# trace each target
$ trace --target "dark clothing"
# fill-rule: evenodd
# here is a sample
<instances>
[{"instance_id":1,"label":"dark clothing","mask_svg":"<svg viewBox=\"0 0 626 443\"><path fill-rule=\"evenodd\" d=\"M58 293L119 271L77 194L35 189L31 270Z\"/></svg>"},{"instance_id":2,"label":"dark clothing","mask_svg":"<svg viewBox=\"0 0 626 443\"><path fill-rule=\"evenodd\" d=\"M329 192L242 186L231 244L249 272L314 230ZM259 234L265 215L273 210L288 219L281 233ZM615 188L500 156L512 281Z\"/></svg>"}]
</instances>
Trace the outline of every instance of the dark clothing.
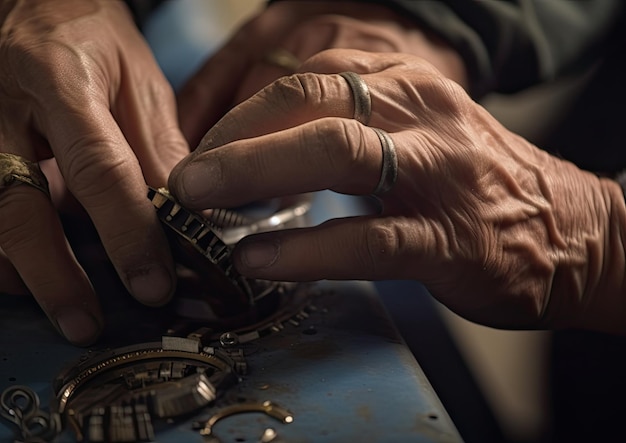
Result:
<instances>
[{"instance_id":1,"label":"dark clothing","mask_svg":"<svg viewBox=\"0 0 626 443\"><path fill-rule=\"evenodd\" d=\"M623 0L572 1L568 0L521 0L513 1L491 0L476 1L460 0L436 1L389 0L376 2L391 5L411 15L419 23L440 36L455 48L464 59L470 78L472 96L479 96L489 92L511 93L541 82L553 80L564 73L587 67L601 56L609 39L625 8Z\"/></svg>"},{"instance_id":2,"label":"dark clothing","mask_svg":"<svg viewBox=\"0 0 626 443\"><path fill-rule=\"evenodd\" d=\"M142 28L144 23L147 18L152 12L155 9L162 3L166 0L127 0L125 1L129 8L134 18L135 22L140 29Z\"/></svg>"}]
</instances>

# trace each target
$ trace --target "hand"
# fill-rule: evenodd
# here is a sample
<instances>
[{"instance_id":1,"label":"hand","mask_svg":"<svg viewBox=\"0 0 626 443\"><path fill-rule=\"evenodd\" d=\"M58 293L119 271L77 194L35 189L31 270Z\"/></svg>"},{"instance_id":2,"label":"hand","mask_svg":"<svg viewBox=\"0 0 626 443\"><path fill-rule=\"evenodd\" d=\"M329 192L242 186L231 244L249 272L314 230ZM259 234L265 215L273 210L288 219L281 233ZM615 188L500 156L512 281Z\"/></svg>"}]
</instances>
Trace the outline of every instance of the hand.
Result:
<instances>
[{"instance_id":1,"label":"hand","mask_svg":"<svg viewBox=\"0 0 626 443\"><path fill-rule=\"evenodd\" d=\"M504 128L455 83L448 80L422 59L406 54L373 54L357 51L331 50L310 58L300 69L318 72L357 71L368 85L372 96L371 126L387 131L395 143L399 165L397 184L381 198L383 210L377 215L332 220L316 227L259 234L243 239L233 252L236 266L241 273L254 278L303 281L326 279L414 279L422 281L435 297L462 316L486 325L511 328L583 327L624 332L623 270L624 266L623 231L625 216L623 197L616 183L602 180L544 152ZM342 76L305 73L281 78L227 114L205 137L197 150L176 167L170 177L169 188L184 205L196 209L233 206L264 198L327 189L346 194L363 195L371 193L379 179L382 159L381 145L374 131L350 118L353 114L351 92Z\"/></svg>"},{"instance_id":2,"label":"hand","mask_svg":"<svg viewBox=\"0 0 626 443\"><path fill-rule=\"evenodd\" d=\"M154 186L164 186L170 170L189 150L178 128L174 96L122 1L49 0L0 3L0 47L3 59L0 69L0 152L15 154L35 162L54 158L46 164L53 196L59 196L65 185L92 219L108 254L123 282L134 297L149 305L161 305L171 297L175 286L175 274L167 243L147 194L147 183ZM102 314L92 286L68 245L54 205L46 195L34 187L19 185L0 191L0 292L24 292L24 284L60 331L73 343L88 344L98 336L103 324Z\"/></svg>"},{"instance_id":3,"label":"hand","mask_svg":"<svg viewBox=\"0 0 626 443\"><path fill-rule=\"evenodd\" d=\"M226 45L214 55L182 89L178 96L180 125L191 146L195 147L208 129L233 105L249 97L276 79L292 72L266 62L267 53L278 48L286 50L302 61L323 50L333 48L356 49L379 52L401 52L417 55L428 60L445 75L463 85L467 82L463 61L452 48L404 17L385 6L360 2L312 1L280 1L272 4L238 30Z\"/></svg>"}]
</instances>

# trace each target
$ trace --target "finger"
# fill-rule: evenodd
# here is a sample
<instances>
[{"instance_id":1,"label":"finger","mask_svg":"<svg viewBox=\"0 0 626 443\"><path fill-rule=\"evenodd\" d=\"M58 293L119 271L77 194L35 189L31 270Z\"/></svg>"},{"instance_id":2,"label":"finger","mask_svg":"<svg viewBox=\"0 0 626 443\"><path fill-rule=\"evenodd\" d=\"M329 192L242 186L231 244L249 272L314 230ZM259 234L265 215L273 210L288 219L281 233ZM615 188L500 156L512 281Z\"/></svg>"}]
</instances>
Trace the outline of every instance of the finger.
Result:
<instances>
[{"instance_id":1,"label":"finger","mask_svg":"<svg viewBox=\"0 0 626 443\"><path fill-rule=\"evenodd\" d=\"M350 194L368 194L372 192L381 176L382 152L380 141L373 129L364 126L354 120L325 118L313 121L297 127L251 139L239 140L196 156L170 183L171 189L183 205L193 209L234 206L261 199L327 189Z\"/></svg>"},{"instance_id":2,"label":"finger","mask_svg":"<svg viewBox=\"0 0 626 443\"><path fill-rule=\"evenodd\" d=\"M353 99L336 99L352 92L342 76L321 76L313 74L298 74L298 75L282 78L231 111L218 122L206 135L198 148L174 168L170 176L168 186L172 193L189 204L193 204L192 199L183 191L181 174L197 156L208 150L228 143L234 140L256 137L296 126L302 123L324 117L341 117L350 118L354 113Z\"/></svg>"},{"instance_id":3,"label":"finger","mask_svg":"<svg viewBox=\"0 0 626 443\"><path fill-rule=\"evenodd\" d=\"M103 323L102 315L98 301L85 273L76 260L65 238L64 232L51 199L40 190L25 184L14 185L0 190L0 292L19 294L31 293L56 328L71 342L78 345L89 345L99 336ZM0 109L3 117L0 121L0 138L3 142L4 153L14 154L33 161L40 155L50 155L48 142L39 137L34 137L25 123L31 119L24 119L24 107L15 106L11 109ZM52 192L58 192L58 183L48 180Z\"/></svg>"},{"instance_id":4,"label":"finger","mask_svg":"<svg viewBox=\"0 0 626 443\"><path fill-rule=\"evenodd\" d=\"M47 196L39 190L26 185L18 185L4 191L0 195L0 236L0 245L28 288L52 322L67 339L76 345L88 345L98 337L102 328L102 314L93 289L86 275L76 260L65 239L62 227L55 210Z\"/></svg>"},{"instance_id":5,"label":"finger","mask_svg":"<svg viewBox=\"0 0 626 443\"><path fill-rule=\"evenodd\" d=\"M177 94L178 118L181 130L192 148L197 145L207 130L232 106L235 94L245 74L255 59L258 47L263 38L254 32L257 20L253 20L244 26L194 74ZM247 38L251 35L256 37L251 41Z\"/></svg>"},{"instance_id":6,"label":"finger","mask_svg":"<svg viewBox=\"0 0 626 443\"><path fill-rule=\"evenodd\" d=\"M341 75L324 75L308 72L281 78L230 111L208 132L195 152L201 152L237 139L257 136L292 127L317 118L328 117L354 118L353 91ZM428 75L432 76L433 68L426 64L420 64L413 59L415 66L405 67L406 60L402 54L387 54L383 57L364 52L335 49L326 51L311 58L302 65L302 69L319 72L331 72L349 71L374 74L384 71L389 75L360 75L370 91L372 112L370 125L390 131L402 129L415 124L416 116L406 106L405 101L395 100L406 96L417 99L415 88L410 87L407 77L410 72L412 82L418 85L420 78L431 80Z\"/></svg>"},{"instance_id":7,"label":"finger","mask_svg":"<svg viewBox=\"0 0 626 443\"><path fill-rule=\"evenodd\" d=\"M204 66L193 76L177 95L180 126L191 146L195 147L209 128L215 124L236 101L236 94L242 87L242 82L254 64L263 63L267 53L277 47L285 34L305 17L328 10L329 5L340 8L334 4L302 4L295 8L290 4L283 4L278 1L244 24L222 48L206 62ZM288 72L270 67L270 74L263 80L256 83L254 91L278 77Z\"/></svg>"},{"instance_id":8,"label":"finger","mask_svg":"<svg viewBox=\"0 0 626 443\"><path fill-rule=\"evenodd\" d=\"M147 189L139 163L105 104L92 96L76 103L90 103L89 109L78 112L74 107L78 105L70 100L64 101L61 94L50 109L43 109L43 125L68 188L86 210L93 221L105 248L122 281L134 297L147 305L161 305L170 299L174 291L175 277L173 264L168 245L152 205L147 198ZM74 118L55 119L59 109Z\"/></svg>"},{"instance_id":9,"label":"finger","mask_svg":"<svg viewBox=\"0 0 626 443\"><path fill-rule=\"evenodd\" d=\"M354 110L351 90L345 79L338 75L320 75L309 73L303 73L281 78L229 112L209 131L196 152L201 152L237 139L254 137L294 127L306 122L325 117L353 118Z\"/></svg>"},{"instance_id":10,"label":"finger","mask_svg":"<svg viewBox=\"0 0 626 443\"><path fill-rule=\"evenodd\" d=\"M365 279L369 280L414 278L421 273L417 264L430 254L432 234L427 224L417 219L355 217L332 220L312 228L284 230L250 236L241 240L234 250L233 257L237 270L246 276L271 280L298 281L314 281L324 279Z\"/></svg>"},{"instance_id":11,"label":"finger","mask_svg":"<svg viewBox=\"0 0 626 443\"><path fill-rule=\"evenodd\" d=\"M29 294L28 290L26 286L23 282L19 274L1 249L0 250L0 294Z\"/></svg>"},{"instance_id":12,"label":"finger","mask_svg":"<svg viewBox=\"0 0 626 443\"><path fill-rule=\"evenodd\" d=\"M112 113L132 149L140 163L146 183L154 187L165 186L171 169L189 152L187 143L178 126L174 93L151 55L139 60L125 60L128 81L133 87L126 87L119 91L117 99L112 107ZM137 41L137 45L145 45L144 41Z\"/></svg>"},{"instance_id":13,"label":"finger","mask_svg":"<svg viewBox=\"0 0 626 443\"><path fill-rule=\"evenodd\" d=\"M235 102L238 103L248 98L280 77L298 72L313 72L336 73L348 70L346 66L338 67L334 70L328 70L320 71L310 64L302 65L308 58L325 50L333 48L343 48L358 49L371 52L401 52L388 30L379 24L375 25L355 18L336 14L324 14L317 16L312 16L293 28L274 45L286 54L291 54L293 62L286 64L279 59L275 61L271 56L275 50L271 50L249 69L239 88ZM308 66L303 70L300 66Z\"/></svg>"}]
</instances>

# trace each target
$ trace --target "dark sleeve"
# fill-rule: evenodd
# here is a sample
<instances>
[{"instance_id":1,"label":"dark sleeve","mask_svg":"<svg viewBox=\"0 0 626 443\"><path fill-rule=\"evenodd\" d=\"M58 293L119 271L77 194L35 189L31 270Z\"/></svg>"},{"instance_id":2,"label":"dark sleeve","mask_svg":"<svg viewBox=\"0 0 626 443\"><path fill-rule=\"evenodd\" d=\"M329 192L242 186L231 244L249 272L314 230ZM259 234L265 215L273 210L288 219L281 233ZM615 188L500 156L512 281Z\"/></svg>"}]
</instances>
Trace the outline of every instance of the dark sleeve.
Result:
<instances>
[{"instance_id":1,"label":"dark sleeve","mask_svg":"<svg viewBox=\"0 0 626 443\"><path fill-rule=\"evenodd\" d=\"M601 56L608 38L624 10L624 0L452 0L442 1L388 0L375 2L389 5L412 17L422 26L441 37L458 50L465 61L470 79L470 93L476 97L492 91L507 93L515 92L537 83L551 80L562 74L587 67Z\"/></svg>"},{"instance_id":2,"label":"dark sleeve","mask_svg":"<svg viewBox=\"0 0 626 443\"><path fill-rule=\"evenodd\" d=\"M147 18L164 0L125 0L125 2L128 6L134 18L136 25L141 29Z\"/></svg>"}]
</instances>

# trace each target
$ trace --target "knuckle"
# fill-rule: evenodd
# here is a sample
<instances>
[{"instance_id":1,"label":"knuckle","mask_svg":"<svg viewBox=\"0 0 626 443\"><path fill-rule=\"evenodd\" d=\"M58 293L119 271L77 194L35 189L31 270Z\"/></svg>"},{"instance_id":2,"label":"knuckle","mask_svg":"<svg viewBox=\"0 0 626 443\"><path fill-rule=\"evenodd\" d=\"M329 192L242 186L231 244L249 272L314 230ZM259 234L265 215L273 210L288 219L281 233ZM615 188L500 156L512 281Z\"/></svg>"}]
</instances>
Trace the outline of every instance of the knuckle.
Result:
<instances>
[{"instance_id":1,"label":"knuckle","mask_svg":"<svg viewBox=\"0 0 626 443\"><path fill-rule=\"evenodd\" d=\"M439 85L440 96L445 106L445 109L455 114L461 114L466 109L468 101L468 97L464 89L457 83L447 78L439 77L438 81Z\"/></svg>"},{"instance_id":2,"label":"knuckle","mask_svg":"<svg viewBox=\"0 0 626 443\"><path fill-rule=\"evenodd\" d=\"M137 265L149 261L148 253L146 248L149 243L147 236L147 229L143 226L138 226L134 225L130 226L120 223L106 230L106 245L107 252L111 259L125 270L130 269L134 269Z\"/></svg>"},{"instance_id":3,"label":"knuckle","mask_svg":"<svg viewBox=\"0 0 626 443\"><path fill-rule=\"evenodd\" d=\"M41 33L27 27L23 29L18 26L7 31L6 35L0 37L0 59L4 61L0 66L0 79L5 93L16 96L26 95L36 99L37 109L49 109L59 102L74 106L80 110L85 105L77 98L84 97L91 97L98 91L102 90L106 80L101 70L103 66L94 61L92 49L88 42L73 42L69 45L65 34L50 31Z\"/></svg>"},{"instance_id":4,"label":"knuckle","mask_svg":"<svg viewBox=\"0 0 626 443\"><path fill-rule=\"evenodd\" d=\"M336 48L327 49L321 50L304 61L301 66L301 69L309 69L324 72L340 72L345 70L349 70L353 68L352 63L346 57L346 52L344 49Z\"/></svg>"},{"instance_id":5,"label":"knuckle","mask_svg":"<svg viewBox=\"0 0 626 443\"><path fill-rule=\"evenodd\" d=\"M321 93L323 89L320 76L313 73L300 73L280 78L268 87L265 92L267 98L278 99L276 103L283 111L292 112L302 108L309 109L321 105L323 95Z\"/></svg>"},{"instance_id":6,"label":"knuckle","mask_svg":"<svg viewBox=\"0 0 626 443\"><path fill-rule=\"evenodd\" d=\"M13 59L17 61L16 71L20 74L17 78L22 90L36 94L47 94L61 90L76 93L83 91L88 92L91 88L84 82L93 80L87 57L82 57L65 45L54 42L44 42L37 49L23 48L23 53Z\"/></svg>"},{"instance_id":7,"label":"knuckle","mask_svg":"<svg viewBox=\"0 0 626 443\"><path fill-rule=\"evenodd\" d=\"M120 188L122 183L128 182L128 163L137 159L131 156L125 157L117 153L111 142L99 140L89 140L83 138L67 146L64 156L64 160L60 166L68 188L82 202L109 201L115 190Z\"/></svg>"},{"instance_id":8,"label":"knuckle","mask_svg":"<svg viewBox=\"0 0 626 443\"><path fill-rule=\"evenodd\" d=\"M365 234L365 240L368 253L366 267L370 269L375 275L381 271L381 267L385 269L391 265L393 261L401 251L401 236L399 230L393 225L387 225L375 224L367 227Z\"/></svg>"},{"instance_id":9,"label":"knuckle","mask_svg":"<svg viewBox=\"0 0 626 443\"><path fill-rule=\"evenodd\" d=\"M467 108L468 104L468 97L462 87L453 81L444 77L438 73L432 72L422 74L413 89L418 91L421 97L421 101L415 101L415 103L424 103L428 108L429 112L444 115L449 118L453 118L461 116Z\"/></svg>"},{"instance_id":10,"label":"knuckle","mask_svg":"<svg viewBox=\"0 0 626 443\"><path fill-rule=\"evenodd\" d=\"M366 157L365 152L366 148L363 132L356 121L344 119L327 118L319 120L315 128L318 145L314 148L317 154L322 154L323 165L332 173L341 173L351 169L354 167L355 162L360 162ZM302 145L306 146L306 142Z\"/></svg>"}]
</instances>

